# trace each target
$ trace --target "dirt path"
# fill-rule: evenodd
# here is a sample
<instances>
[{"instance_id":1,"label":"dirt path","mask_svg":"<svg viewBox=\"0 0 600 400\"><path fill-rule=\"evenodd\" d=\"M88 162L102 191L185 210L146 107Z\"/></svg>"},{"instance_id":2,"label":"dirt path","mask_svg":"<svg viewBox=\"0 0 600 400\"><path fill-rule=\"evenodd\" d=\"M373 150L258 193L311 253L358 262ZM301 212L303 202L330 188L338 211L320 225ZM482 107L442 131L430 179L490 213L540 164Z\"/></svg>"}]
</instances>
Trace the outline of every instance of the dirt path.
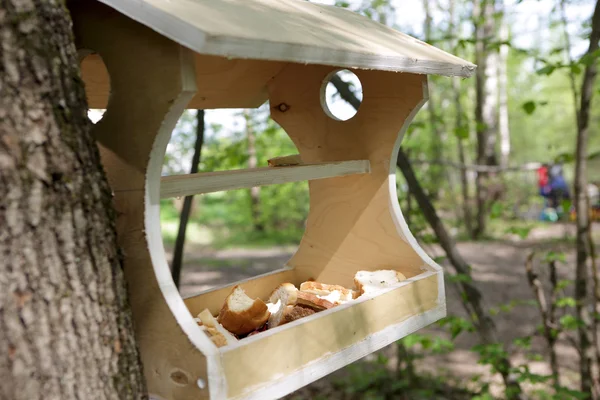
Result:
<instances>
[{"instance_id":1,"label":"dirt path","mask_svg":"<svg viewBox=\"0 0 600 400\"><path fill-rule=\"evenodd\" d=\"M531 300L532 296L526 280L524 265L527 257L534 249L542 255L550 249L565 252L567 262L559 266L560 279L571 279L574 264L573 239L574 231L570 226L552 225L547 228L534 230L526 241L514 240L458 244L459 250L473 268L473 276L484 296L486 305L490 308L497 308L516 300ZM192 249L186 256L186 264L183 271L181 292L184 297L212 287L250 277L280 268L293 253L294 248L276 248L265 250L232 250L206 253L206 249ZM462 334L455 342L456 350L446 355L427 356L419 362L419 369L451 375L459 379L467 380L475 374L487 374L487 368L477 364L477 356L469 350L478 340L473 334ZM540 322L539 315L534 305L518 305L510 312L501 312L494 317L501 341L508 345L516 338L533 334ZM575 383L576 356L570 345L562 341L558 347L561 364L567 367L563 372L570 382ZM465 316L458 294L451 284L446 283L448 315ZM545 362L528 362L534 372L549 373ZM434 335L448 337L447 333L437 326L432 326L421 332ZM383 350L390 359L391 364L395 363L395 347L391 346ZM518 350L511 353L515 362L525 362L525 354ZM535 338L532 343L533 350L543 349L541 339ZM426 250L433 256L443 255L439 248L431 247ZM322 388L324 382L312 384ZM300 393L311 393L309 387ZM596 226L595 232L600 232L600 227Z\"/></svg>"}]
</instances>

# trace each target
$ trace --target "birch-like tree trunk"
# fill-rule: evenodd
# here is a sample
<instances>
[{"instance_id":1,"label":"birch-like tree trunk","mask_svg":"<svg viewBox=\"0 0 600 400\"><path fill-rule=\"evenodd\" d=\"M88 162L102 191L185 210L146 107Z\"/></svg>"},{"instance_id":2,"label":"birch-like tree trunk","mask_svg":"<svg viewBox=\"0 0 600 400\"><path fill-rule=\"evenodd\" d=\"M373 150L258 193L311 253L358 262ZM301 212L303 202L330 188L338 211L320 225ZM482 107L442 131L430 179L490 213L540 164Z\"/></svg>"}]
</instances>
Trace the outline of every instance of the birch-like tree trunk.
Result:
<instances>
[{"instance_id":1,"label":"birch-like tree trunk","mask_svg":"<svg viewBox=\"0 0 600 400\"><path fill-rule=\"evenodd\" d=\"M428 118L431 129L431 140L430 149L432 158L436 160L443 160L443 145L445 133L440 129L441 119L437 112L438 112L435 86L431 76L428 80L429 97L426 104L428 112ZM423 27L424 29L424 38L426 43L431 43L432 37L433 17L432 19L431 4L432 0L423 0L423 5L425 16ZM438 190L442 193L432 193L436 197L443 193L443 188L440 184L444 179L444 171L449 172L438 166L430 166L430 172L431 180L435 185L439 185Z\"/></svg>"},{"instance_id":2,"label":"birch-like tree trunk","mask_svg":"<svg viewBox=\"0 0 600 400\"><path fill-rule=\"evenodd\" d=\"M597 343L592 336L592 323L588 310L588 263L592 262L591 257L592 253L590 237L591 237L591 224L589 216L589 200L587 190L587 152L589 136L589 127L591 103L597 72L597 59L595 55L599 48L600 34L600 0L597 0L592 20L592 28L588 50L586 54L590 59L585 69L581 86L579 110L577 121L577 132L575 178L575 204L577 217L576 222L577 229L576 238L576 246L577 250L576 263L575 295L577 303L576 308L578 317L583 323L579 324L578 331L580 356L581 391L585 393L592 393L593 380L592 363L595 358L593 344ZM594 269L592 273L598 273Z\"/></svg>"},{"instance_id":3,"label":"birch-like tree trunk","mask_svg":"<svg viewBox=\"0 0 600 400\"><path fill-rule=\"evenodd\" d=\"M476 73L476 101L475 114L477 138L477 164L482 165L498 165L496 150L496 144L498 132L498 83L497 79L498 57L498 52L490 46L495 34L495 22L494 18L495 0L475 0L473 13L476 43L475 59L478 66ZM488 211L488 189L490 185L490 174L482 172L478 172L476 180L477 215L474 233L475 238L485 234Z\"/></svg>"},{"instance_id":4,"label":"birch-like tree trunk","mask_svg":"<svg viewBox=\"0 0 600 400\"><path fill-rule=\"evenodd\" d=\"M100 163L99 152L90 133L91 127L68 15L64 3L54 0L0 0L0 398L13 400L60 399L138 399L147 397L137 349L120 255L117 247L111 191Z\"/></svg>"},{"instance_id":5,"label":"birch-like tree trunk","mask_svg":"<svg viewBox=\"0 0 600 400\"><path fill-rule=\"evenodd\" d=\"M468 135L469 129L468 124L465 120L464 112L461 100L461 86L459 77L454 77L452 80L452 88L454 92L454 97L456 117L455 122L455 128L457 144L457 148L459 163L463 166L459 169L460 173L460 177L462 201L462 214L468 236L473 238L473 221L471 209L469 189L469 181L467 171L465 167L467 163L465 147L465 143L469 139L464 137L465 131ZM454 54L458 53L457 27L456 14L456 1L450 0L449 5L449 20L448 37L450 37L453 43Z\"/></svg>"},{"instance_id":6,"label":"birch-like tree trunk","mask_svg":"<svg viewBox=\"0 0 600 400\"><path fill-rule=\"evenodd\" d=\"M500 41L504 43L500 45L499 52L498 75L498 110L499 116L498 127L500 142L500 165L503 167L508 167L511 148L508 103L508 61L509 45L507 43L509 39L508 25L506 20L506 16L504 15L501 22L499 36Z\"/></svg>"}]
</instances>

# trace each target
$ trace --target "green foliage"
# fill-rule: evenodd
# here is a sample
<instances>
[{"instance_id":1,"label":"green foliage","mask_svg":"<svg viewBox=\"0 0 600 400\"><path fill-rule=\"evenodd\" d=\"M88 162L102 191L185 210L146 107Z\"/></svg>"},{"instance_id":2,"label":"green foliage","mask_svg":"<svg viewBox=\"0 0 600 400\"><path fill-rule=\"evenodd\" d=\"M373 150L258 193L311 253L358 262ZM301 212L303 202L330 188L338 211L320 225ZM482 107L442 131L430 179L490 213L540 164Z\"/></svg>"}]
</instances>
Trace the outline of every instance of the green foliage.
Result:
<instances>
[{"instance_id":1,"label":"green foliage","mask_svg":"<svg viewBox=\"0 0 600 400\"><path fill-rule=\"evenodd\" d=\"M549 262L556 261L564 263L566 263L566 257L564 252L560 252L550 251L546 253L543 261L547 263Z\"/></svg>"},{"instance_id":2,"label":"green foliage","mask_svg":"<svg viewBox=\"0 0 600 400\"><path fill-rule=\"evenodd\" d=\"M439 326L444 327L450 332L452 340L454 339L463 332L474 332L475 328L472 323L468 320L464 318L456 316L449 316L437 322Z\"/></svg>"},{"instance_id":3,"label":"green foliage","mask_svg":"<svg viewBox=\"0 0 600 400\"><path fill-rule=\"evenodd\" d=\"M457 274L448 274L448 281L452 283L470 283L473 281L471 276L468 274L455 273Z\"/></svg>"},{"instance_id":4,"label":"green foliage","mask_svg":"<svg viewBox=\"0 0 600 400\"><path fill-rule=\"evenodd\" d=\"M563 316L559 319L559 323L561 327L565 330L575 330L583 324L583 321L572 315L568 314Z\"/></svg>"},{"instance_id":5,"label":"green foliage","mask_svg":"<svg viewBox=\"0 0 600 400\"><path fill-rule=\"evenodd\" d=\"M415 333L410 335L409 335L401 340L404 345L407 349L411 349L418 347L423 351L429 351L434 354L445 354L454 350L454 345L452 341L439 337Z\"/></svg>"},{"instance_id":6,"label":"green foliage","mask_svg":"<svg viewBox=\"0 0 600 400\"><path fill-rule=\"evenodd\" d=\"M562 297L558 299L557 298L556 306L559 307L570 307L572 308L576 306L576 301L574 298L570 297Z\"/></svg>"},{"instance_id":7,"label":"green foliage","mask_svg":"<svg viewBox=\"0 0 600 400\"><path fill-rule=\"evenodd\" d=\"M499 343L492 343L490 344L479 344L472 347L472 351L476 352L479 356L478 363L491 366L493 371L499 371L506 367L502 364L502 360L506 359L508 354L503 345Z\"/></svg>"},{"instance_id":8,"label":"green foliage","mask_svg":"<svg viewBox=\"0 0 600 400\"><path fill-rule=\"evenodd\" d=\"M523 103L522 107L527 114L531 114L535 111L536 107L536 103L533 101L528 101L524 103Z\"/></svg>"},{"instance_id":9,"label":"green foliage","mask_svg":"<svg viewBox=\"0 0 600 400\"><path fill-rule=\"evenodd\" d=\"M511 312L518 306L536 306L535 300L525 299L514 299L509 302L490 309L490 315L494 316L502 312L506 313Z\"/></svg>"}]
</instances>

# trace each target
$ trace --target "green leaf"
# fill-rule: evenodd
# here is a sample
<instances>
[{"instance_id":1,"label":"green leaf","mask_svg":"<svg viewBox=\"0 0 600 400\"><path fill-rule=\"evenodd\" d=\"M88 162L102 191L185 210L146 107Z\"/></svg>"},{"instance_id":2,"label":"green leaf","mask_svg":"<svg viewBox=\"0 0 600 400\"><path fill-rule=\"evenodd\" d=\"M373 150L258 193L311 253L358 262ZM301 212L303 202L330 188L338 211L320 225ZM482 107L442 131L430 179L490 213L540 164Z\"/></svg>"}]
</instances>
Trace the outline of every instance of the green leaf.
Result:
<instances>
[{"instance_id":1,"label":"green leaf","mask_svg":"<svg viewBox=\"0 0 600 400\"><path fill-rule=\"evenodd\" d=\"M574 298L570 297L562 297L557 300L556 305L559 307L575 307L576 305L576 301Z\"/></svg>"},{"instance_id":2,"label":"green leaf","mask_svg":"<svg viewBox=\"0 0 600 400\"><path fill-rule=\"evenodd\" d=\"M458 273L460 274L448 274L448 278L449 282L454 283L460 283L465 282L467 283L472 282L472 278L470 275L466 274L462 274Z\"/></svg>"},{"instance_id":3,"label":"green leaf","mask_svg":"<svg viewBox=\"0 0 600 400\"><path fill-rule=\"evenodd\" d=\"M522 104L522 107L527 114L530 115L535 111L536 107L536 105L534 101L529 101Z\"/></svg>"},{"instance_id":4,"label":"green leaf","mask_svg":"<svg viewBox=\"0 0 600 400\"><path fill-rule=\"evenodd\" d=\"M529 235L532 229L532 227L523 227L511 226L505 230L505 233L514 234L516 234L521 239L526 239Z\"/></svg>"},{"instance_id":5,"label":"green leaf","mask_svg":"<svg viewBox=\"0 0 600 400\"><path fill-rule=\"evenodd\" d=\"M571 280L566 279L562 280L559 280L557 283L557 290L563 290L572 284L574 282Z\"/></svg>"},{"instance_id":6,"label":"green leaf","mask_svg":"<svg viewBox=\"0 0 600 400\"><path fill-rule=\"evenodd\" d=\"M550 251L545 255L544 260L545 262L558 261L564 263L566 263L566 256L564 252L558 252Z\"/></svg>"},{"instance_id":7,"label":"green leaf","mask_svg":"<svg viewBox=\"0 0 600 400\"><path fill-rule=\"evenodd\" d=\"M576 64L571 64L570 66L571 72L575 75L579 75L582 71L580 66Z\"/></svg>"},{"instance_id":8,"label":"green leaf","mask_svg":"<svg viewBox=\"0 0 600 400\"><path fill-rule=\"evenodd\" d=\"M556 389L556 399L568 399L581 400L590 399L589 394L579 391L570 389L566 387L561 386Z\"/></svg>"},{"instance_id":9,"label":"green leaf","mask_svg":"<svg viewBox=\"0 0 600 400\"><path fill-rule=\"evenodd\" d=\"M556 156L554 160L555 163L570 163L574 161L575 159L575 154L573 153L569 153L565 152L567 153L562 153Z\"/></svg>"},{"instance_id":10,"label":"green leaf","mask_svg":"<svg viewBox=\"0 0 600 400\"><path fill-rule=\"evenodd\" d=\"M589 66L600 57L600 49L588 54L585 54L580 58L579 63L583 64L584 65Z\"/></svg>"},{"instance_id":11,"label":"green leaf","mask_svg":"<svg viewBox=\"0 0 600 400\"><path fill-rule=\"evenodd\" d=\"M468 128L463 126L458 126L460 127L456 127L454 131L455 136L459 139L468 139L469 137L469 132Z\"/></svg>"},{"instance_id":12,"label":"green leaf","mask_svg":"<svg viewBox=\"0 0 600 400\"><path fill-rule=\"evenodd\" d=\"M474 328L473 324L469 321L463 318L455 316L448 316L437 323L442 327L448 327L451 334L452 339L455 339L458 335L464 331L473 332Z\"/></svg>"},{"instance_id":13,"label":"green leaf","mask_svg":"<svg viewBox=\"0 0 600 400\"><path fill-rule=\"evenodd\" d=\"M496 202L492 205L490 213L490 218L494 219L502 216L504 210L504 206L500 203L498 202Z\"/></svg>"},{"instance_id":14,"label":"green leaf","mask_svg":"<svg viewBox=\"0 0 600 400\"><path fill-rule=\"evenodd\" d=\"M565 315L560 318L559 322L562 327L567 330L574 330L583 325L583 322L574 316L570 315Z\"/></svg>"},{"instance_id":15,"label":"green leaf","mask_svg":"<svg viewBox=\"0 0 600 400\"><path fill-rule=\"evenodd\" d=\"M525 336L527 337L519 338L515 339L513 342L515 345L524 349L529 349L531 346L531 340L532 340L531 336Z\"/></svg>"},{"instance_id":16,"label":"green leaf","mask_svg":"<svg viewBox=\"0 0 600 400\"><path fill-rule=\"evenodd\" d=\"M549 64L535 72L539 75L544 75L548 76L552 74L556 68L556 67L557 66Z\"/></svg>"},{"instance_id":17,"label":"green leaf","mask_svg":"<svg viewBox=\"0 0 600 400\"><path fill-rule=\"evenodd\" d=\"M438 257L434 257L433 260L434 262L440 264L444 262L447 258L447 256L436 256Z\"/></svg>"}]
</instances>

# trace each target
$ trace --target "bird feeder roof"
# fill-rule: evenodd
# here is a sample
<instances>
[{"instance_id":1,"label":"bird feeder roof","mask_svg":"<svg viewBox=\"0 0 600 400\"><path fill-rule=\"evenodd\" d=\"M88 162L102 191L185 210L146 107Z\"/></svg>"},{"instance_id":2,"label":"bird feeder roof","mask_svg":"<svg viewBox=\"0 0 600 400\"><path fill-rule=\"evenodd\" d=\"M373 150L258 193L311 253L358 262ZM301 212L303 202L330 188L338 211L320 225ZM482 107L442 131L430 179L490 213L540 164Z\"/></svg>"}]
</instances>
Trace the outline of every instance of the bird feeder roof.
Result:
<instances>
[{"instance_id":1,"label":"bird feeder roof","mask_svg":"<svg viewBox=\"0 0 600 400\"><path fill-rule=\"evenodd\" d=\"M312 3L302 0L99 0L109 6L180 44L202 54L221 56L232 58L280 61L307 64L320 64L351 68L469 77L475 70L475 65L373 20L343 8Z\"/></svg>"}]
</instances>

